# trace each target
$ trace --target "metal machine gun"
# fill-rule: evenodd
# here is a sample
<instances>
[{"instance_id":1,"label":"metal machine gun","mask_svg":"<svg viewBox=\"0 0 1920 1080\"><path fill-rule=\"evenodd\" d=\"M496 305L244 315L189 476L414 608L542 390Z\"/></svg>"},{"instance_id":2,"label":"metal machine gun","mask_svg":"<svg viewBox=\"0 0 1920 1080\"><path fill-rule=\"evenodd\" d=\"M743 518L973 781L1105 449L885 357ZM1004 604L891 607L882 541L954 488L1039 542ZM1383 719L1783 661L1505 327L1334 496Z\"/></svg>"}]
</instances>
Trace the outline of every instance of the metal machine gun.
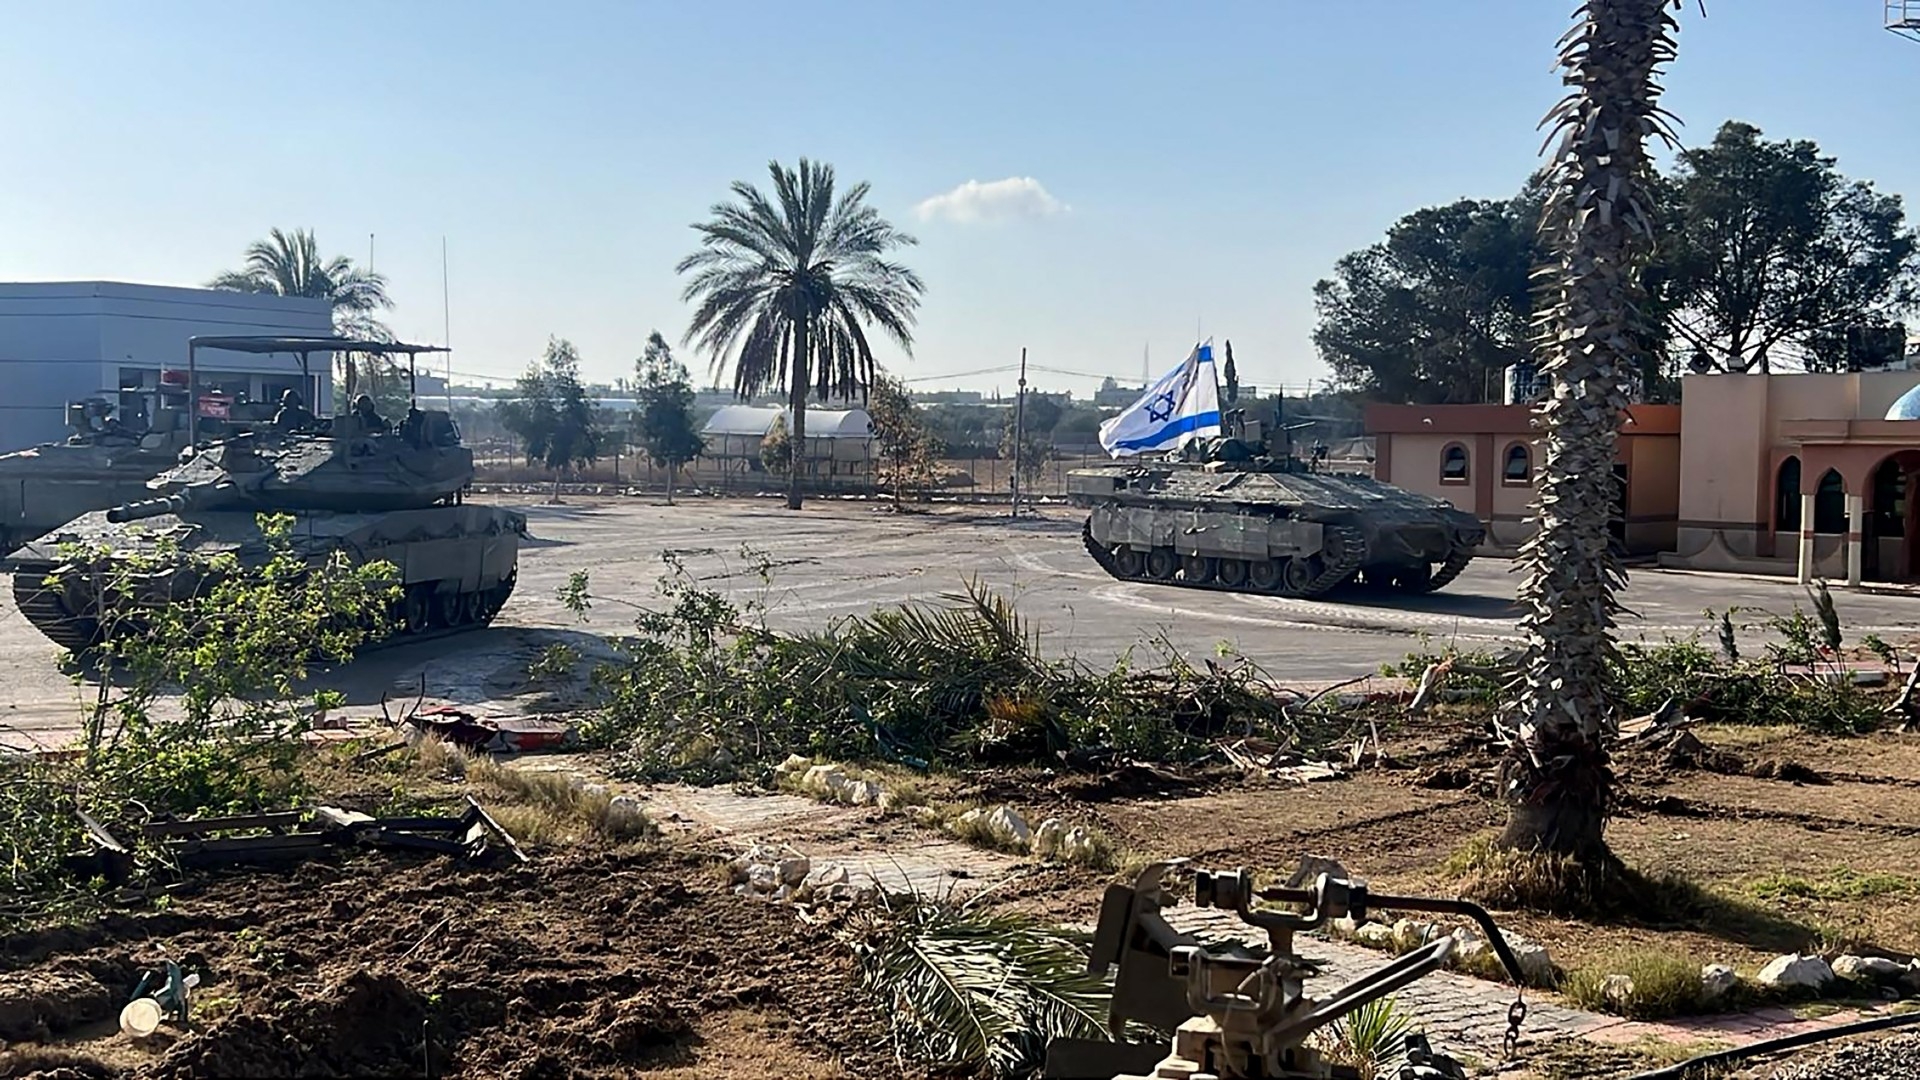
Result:
<instances>
[{"instance_id":1,"label":"metal machine gun","mask_svg":"<svg viewBox=\"0 0 1920 1080\"><path fill-rule=\"evenodd\" d=\"M1316 973L1313 963L1293 951L1293 936L1340 917L1363 918L1370 908L1453 913L1469 917L1479 926L1517 987L1524 983L1519 963L1485 910L1466 901L1372 894L1364 883L1323 874L1304 886L1257 888L1248 870L1196 872L1194 905L1233 911L1245 925L1266 931L1268 948L1210 947L1172 927L1159 912L1166 902L1161 878L1175 864L1159 863L1143 869L1132 886L1113 884L1104 896L1089 966L1098 974L1117 966L1109 1022L1112 1041L1061 1039L1050 1043L1044 1075L1062 1080L1248 1080L1358 1080L1360 1072L1328 1062L1305 1041L1315 1031L1443 966L1457 943L1447 936L1407 953L1319 1001L1304 994L1304 978ZM1422 1036L1411 1036L1397 1074L1406 1080L1452 1080L1466 1075L1454 1061L1430 1049ZM1174 1032L1171 1044L1126 1042L1129 1022ZM1526 1010L1518 998L1509 1016L1511 1043ZM1255 909L1255 902L1291 905L1295 910Z\"/></svg>"}]
</instances>

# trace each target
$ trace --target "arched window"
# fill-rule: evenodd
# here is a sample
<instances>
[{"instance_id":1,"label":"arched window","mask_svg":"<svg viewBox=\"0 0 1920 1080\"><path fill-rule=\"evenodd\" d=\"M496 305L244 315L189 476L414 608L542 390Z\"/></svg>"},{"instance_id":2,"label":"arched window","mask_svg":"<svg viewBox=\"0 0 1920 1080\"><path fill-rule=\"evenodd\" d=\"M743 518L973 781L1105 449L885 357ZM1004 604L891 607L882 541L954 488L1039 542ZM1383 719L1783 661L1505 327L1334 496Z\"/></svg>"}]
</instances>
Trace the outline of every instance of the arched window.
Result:
<instances>
[{"instance_id":1,"label":"arched window","mask_svg":"<svg viewBox=\"0 0 1920 1080\"><path fill-rule=\"evenodd\" d=\"M1467 483L1469 478L1469 459L1467 450L1462 444L1454 443L1448 445L1443 451L1440 479L1442 483L1457 484Z\"/></svg>"},{"instance_id":2,"label":"arched window","mask_svg":"<svg viewBox=\"0 0 1920 1080\"><path fill-rule=\"evenodd\" d=\"M1503 483L1522 485L1530 483L1531 476L1530 448L1524 443L1515 443L1507 448L1503 465Z\"/></svg>"},{"instance_id":3,"label":"arched window","mask_svg":"<svg viewBox=\"0 0 1920 1080\"><path fill-rule=\"evenodd\" d=\"M1815 496L1815 533L1844 534L1847 530L1846 497L1844 482L1838 471L1830 469L1821 477Z\"/></svg>"},{"instance_id":4,"label":"arched window","mask_svg":"<svg viewBox=\"0 0 1920 1080\"><path fill-rule=\"evenodd\" d=\"M1801 465L1798 456L1789 456L1780 465L1777 476L1776 491L1777 507L1776 511L1777 531L1786 532L1798 532L1800 527Z\"/></svg>"}]
</instances>

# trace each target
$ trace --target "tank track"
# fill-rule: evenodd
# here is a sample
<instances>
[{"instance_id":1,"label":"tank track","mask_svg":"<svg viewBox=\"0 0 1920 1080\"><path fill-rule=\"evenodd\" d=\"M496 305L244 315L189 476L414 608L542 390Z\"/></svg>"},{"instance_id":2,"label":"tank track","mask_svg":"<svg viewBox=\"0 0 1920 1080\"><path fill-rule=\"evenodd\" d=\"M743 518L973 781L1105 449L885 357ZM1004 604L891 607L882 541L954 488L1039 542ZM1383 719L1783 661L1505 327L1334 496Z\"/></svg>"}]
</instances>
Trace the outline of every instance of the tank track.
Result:
<instances>
[{"instance_id":1,"label":"tank track","mask_svg":"<svg viewBox=\"0 0 1920 1080\"><path fill-rule=\"evenodd\" d=\"M47 571L22 569L13 574L12 588L16 605L22 615L56 645L76 654L87 651L100 643L100 629L95 619L72 614L56 591L44 586ZM510 577L497 586L499 599L475 621L454 626L431 626L418 632L408 632L402 628L380 639L364 643L357 652L363 653L475 631L489 626L511 597L516 578Z\"/></svg>"},{"instance_id":2,"label":"tank track","mask_svg":"<svg viewBox=\"0 0 1920 1080\"><path fill-rule=\"evenodd\" d=\"M1451 547L1445 561L1429 575L1425 581L1416 586L1400 585L1395 586L1403 591L1419 593L1429 593L1439 590L1456 578L1472 560L1475 556L1475 547L1456 545Z\"/></svg>"},{"instance_id":3,"label":"tank track","mask_svg":"<svg viewBox=\"0 0 1920 1080\"><path fill-rule=\"evenodd\" d=\"M1283 587L1272 590L1257 589L1249 585L1231 586L1220 583L1217 579L1203 582L1148 577L1145 573L1129 577L1119 572L1110 552L1092 537L1090 519L1082 525L1083 543L1090 556L1112 577L1118 580L1227 592L1306 598L1325 594L1352 576L1364 562L1365 546L1363 537L1358 529L1347 526L1324 526L1324 533L1339 537L1341 558L1329 561L1320 574L1301 589L1290 590Z\"/></svg>"}]
</instances>

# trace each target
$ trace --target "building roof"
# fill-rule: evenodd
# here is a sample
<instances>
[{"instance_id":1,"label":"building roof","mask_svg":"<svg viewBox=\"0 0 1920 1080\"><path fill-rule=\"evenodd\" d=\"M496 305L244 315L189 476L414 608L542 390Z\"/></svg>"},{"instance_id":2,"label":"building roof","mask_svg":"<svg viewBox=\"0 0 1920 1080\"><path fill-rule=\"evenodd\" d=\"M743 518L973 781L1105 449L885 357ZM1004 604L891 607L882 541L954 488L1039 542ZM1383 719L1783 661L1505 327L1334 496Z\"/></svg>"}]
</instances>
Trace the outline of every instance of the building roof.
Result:
<instances>
[{"instance_id":1,"label":"building roof","mask_svg":"<svg viewBox=\"0 0 1920 1080\"><path fill-rule=\"evenodd\" d=\"M704 435L762 437L771 430L776 419L788 418L790 409L729 404L717 410L702 429ZM857 408L841 411L808 409L806 415L807 438L854 439L872 438L872 422L866 410Z\"/></svg>"}]
</instances>

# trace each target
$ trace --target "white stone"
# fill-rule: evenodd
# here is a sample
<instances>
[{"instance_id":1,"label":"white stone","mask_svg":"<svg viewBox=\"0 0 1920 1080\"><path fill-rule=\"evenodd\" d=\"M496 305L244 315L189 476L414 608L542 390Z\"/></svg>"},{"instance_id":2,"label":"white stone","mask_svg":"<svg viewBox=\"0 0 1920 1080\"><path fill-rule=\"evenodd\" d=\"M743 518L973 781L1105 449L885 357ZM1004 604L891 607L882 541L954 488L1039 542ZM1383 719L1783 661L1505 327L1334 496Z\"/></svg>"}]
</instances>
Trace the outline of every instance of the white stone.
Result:
<instances>
[{"instance_id":1,"label":"white stone","mask_svg":"<svg viewBox=\"0 0 1920 1080\"><path fill-rule=\"evenodd\" d=\"M1776 958L1761 969L1756 978L1761 985L1778 988L1800 988L1821 989L1833 981L1835 974L1826 961L1814 955L1786 954Z\"/></svg>"},{"instance_id":2,"label":"white stone","mask_svg":"<svg viewBox=\"0 0 1920 1080\"><path fill-rule=\"evenodd\" d=\"M1361 924L1350 916L1342 916L1332 920L1330 925L1333 932L1340 936L1351 937L1357 932Z\"/></svg>"},{"instance_id":3,"label":"white stone","mask_svg":"<svg viewBox=\"0 0 1920 1080\"><path fill-rule=\"evenodd\" d=\"M1058 854L1067 830L1063 822L1057 818L1049 818L1044 821L1034 830L1031 849L1035 856L1043 858L1051 858Z\"/></svg>"},{"instance_id":4,"label":"white stone","mask_svg":"<svg viewBox=\"0 0 1920 1080\"><path fill-rule=\"evenodd\" d=\"M1518 938L1516 934L1502 931L1527 981L1534 984L1547 984L1553 980L1554 966L1548 950L1540 944Z\"/></svg>"},{"instance_id":5,"label":"white stone","mask_svg":"<svg viewBox=\"0 0 1920 1080\"><path fill-rule=\"evenodd\" d=\"M1394 944L1402 950L1411 950L1431 942L1439 930L1432 922L1417 922L1403 917L1392 926Z\"/></svg>"},{"instance_id":6,"label":"white stone","mask_svg":"<svg viewBox=\"0 0 1920 1080\"><path fill-rule=\"evenodd\" d=\"M890 812L896 809L899 805L898 797L892 792L883 790L875 804L882 812Z\"/></svg>"},{"instance_id":7,"label":"white stone","mask_svg":"<svg viewBox=\"0 0 1920 1080\"><path fill-rule=\"evenodd\" d=\"M1602 998L1617 1007L1623 1007L1631 1001L1635 991L1634 981L1629 976L1622 974L1609 974L1602 980L1601 991Z\"/></svg>"},{"instance_id":8,"label":"white stone","mask_svg":"<svg viewBox=\"0 0 1920 1080\"><path fill-rule=\"evenodd\" d=\"M606 785L597 783L587 783L582 786L582 791L587 795L591 797L598 797L606 795L609 789Z\"/></svg>"},{"instance_id":9,"label":"white stone","mask_svg":"<svg viewBox=\"0 0 1920 1080\"><path fill-rule=\"evenodd\" d=\"M817 795L828 796L833 794L846 783L846 776L834 766L826 763L809 767L803 775L799 785L803 790Z\"/></svg>"},{"instance_id":10,"label":"white stone","mask_svg":"<svg viewBox=\"0 0 1920 1080\"><path fill-rule=\"evenodd\" d=\"M1348 879L1347 872L1341 863L1330 857L1311 854L1303 857L1300 864L1285 883L1287 888L1296 888L1313 885L1323 873L1334 879Z\"/></svg>"},{"instance_id":11,"label":"white stone","mask_svg":"<svg viewBox=\"0 0 1920 1080\"><path fill-rule=\"evenodd\" d=\"M1391 948L1396 944L1395 928L1379 923L1368 922L1359 926L1354 935L1354 939L1363 944L1378 948Z\"/></svg>"},{"instance_id":12,"label":"white stone","mask_svg":"<svg viewBox=\"0 0 1920 1080\"><path fill-rule=\"evenodd\" d=\"M1718 1002L1738 986L1740 979L1734 968L1723 964L1712 963L1701 966L1702 998L1705 1003Z\"/></svg>"},{"instance_id":13,"label":"white stone","mask_svg":"<svg viewBox=\"0 0 1920 1080\"><path fill-rule=\"evenodd\" d=\"M972 808L962 813L955 821L956 829L967 829L982 821L986 815L986 811L981 808Z\"/></svg>"},{"instance_id":14,"label":"white stone","mask_svg":"<svg viewBox=\"0 0 1920 1080\"><path fill-rule=\"evenodd\" d=\"M1068 830L1061 842L1060 854L1064 859L1074 862L1089 862L1095 854L1096 846L1092 833L1084 827L1074 826Z\"/></svg>"},{"instance_id":15,"label":"white stone","mask_svg":"<svg viewBox=\"0 0 1920 1080\"><path fill-rule=\"evenodd\" d=\"M881 791L880 785L872 781L854 781L848 785L844 795L847 801L856 806L877 805L880 799Z\"/></svg>"},{"instance_id":16,"label":"white stone","mask_svg":"<svg viewBox=\"0 0 1920 1080\"><path fill-rule=\"evenodd\" d=\"M814 870L807 881L816 890L849 883L850 877L848 870L844 866L836 865L827 865Z\"/></svg>"},{"instance_id":17,"label":"white stone","mask_svg":"<svg viewBox=\"0 0 1920 1080\"><path fill-rule=\"evenodd\" d=\"M793 856L780 860L776 865L776 872L779 880L784 884L790 886L797 886L807 877L811 868L809 859L804 856Z\"/></svg>"},{"instance_id":18,"label":"white stone","mask_svg":"<svg viewBox=\"0 0 1920 1080\"><path fill-rule=\"evenodd\" d=\"M1032 837L1031 828L1018 812L1008 806L1003 805L995 808L986 815L985 826L992 835L1004 843L1025 848L1030 845Z\"/></svg>"},{"instance_id":19,"label":"white stone","mask_svg":"<svg viewBox=\"0 0 1920 1080\"><path fill-rule=\"evenodd\" d=\"M779 877L775 866L763 863L757 863L748 868L747 883L757 892L770 892L776 888L779 883Z\"/></svg>"},{"instance_id":20,"label":"white stone","mask_svg":"<svg viewBox=\"0 0 1920 1080\"><path fill-rule=\"evenodd\" d=\"M790 754L781 764L775 767L775 773L783 776L811 768L811 758L796 754Z\"/></svg>"},{"instance_id":21,"label":"white stone","mask_svg":"<svg viewBox=\"0 0 1920 1080\"><path fill-rule=\"evenodd\" d=\"M1854 955L1844 955L1837 958L1832 965L1833 975L1850 980L1875 982L1894 979L1904 973L1905 969L1895 961L1881 957L1865 957Z\"/></svg>"}]
</instances>

